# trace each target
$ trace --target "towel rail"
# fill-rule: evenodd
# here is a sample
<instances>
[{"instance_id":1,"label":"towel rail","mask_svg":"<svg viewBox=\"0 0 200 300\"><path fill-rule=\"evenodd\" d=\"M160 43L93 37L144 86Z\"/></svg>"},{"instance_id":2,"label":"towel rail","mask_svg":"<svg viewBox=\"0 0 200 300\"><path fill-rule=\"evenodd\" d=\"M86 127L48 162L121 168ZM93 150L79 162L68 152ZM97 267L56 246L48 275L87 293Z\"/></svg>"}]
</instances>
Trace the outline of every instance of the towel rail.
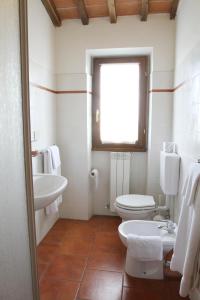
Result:
<instances>
[{"instance_id":1,"label":"towel rail","mask_svg":"<svg viewBox=\"0 0 200 300\"><path fill-rule=\"evenodd\" d=\"M40 152L37 150L32 150L31 153L32 157L35 157L40 155Z\"/></svg>"},{"instance_id":2,"label":"towel rail","mask_svg":"<svg viewBox=\"0 0 200 300\"><path fill-rule=\"evenodd\" d=\"M31 153L32 157L34 157L42 155L46 152L48 151L46 150L32 150ZM57 144L52 144L55 145Z\"/></svg>"},{"instance_id":3,"label":"towel rail","mask_svg":"<svg viewBox=\"0 0 200 300\"><path fill-rule=\"evenodd\" d=\"M35 150L31 151L32 158L33 157L35 157L40 156L44 154L45 151L46 153L45 149L44 151Z\"/></svg>"}]
</instances>

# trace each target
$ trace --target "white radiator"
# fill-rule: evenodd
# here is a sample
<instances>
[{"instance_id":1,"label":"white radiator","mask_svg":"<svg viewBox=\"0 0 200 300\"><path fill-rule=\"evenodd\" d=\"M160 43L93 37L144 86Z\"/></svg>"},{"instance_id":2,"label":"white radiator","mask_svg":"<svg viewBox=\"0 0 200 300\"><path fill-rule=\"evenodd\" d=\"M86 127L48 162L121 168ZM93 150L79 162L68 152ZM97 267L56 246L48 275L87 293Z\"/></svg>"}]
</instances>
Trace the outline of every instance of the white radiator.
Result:
<instances>
[{"instance_id":1,"label":"white radiator","mask_svg":"<svg viewBox=\"0 0 200 300\"><path fill-rule=\"evenodd\" d=\"M110 167L110 210L115 213L115 209L114 204L117 196L123 195L125 194L129 194L129 187L130 171L130 167L131 153L123 152L111 152Z\"/></svg>"}]
</instances>

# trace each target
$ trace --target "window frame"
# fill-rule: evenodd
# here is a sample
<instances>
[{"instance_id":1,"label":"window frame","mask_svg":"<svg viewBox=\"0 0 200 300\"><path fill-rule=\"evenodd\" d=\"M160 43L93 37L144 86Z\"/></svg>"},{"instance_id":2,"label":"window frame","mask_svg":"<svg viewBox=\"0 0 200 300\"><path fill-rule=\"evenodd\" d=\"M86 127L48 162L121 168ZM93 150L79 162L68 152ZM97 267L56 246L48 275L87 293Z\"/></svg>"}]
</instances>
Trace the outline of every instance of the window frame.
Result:
<instances>
[{"instance_id":1,"label":"window frame","mask_svg":"<svg viewBox=\"0 0 200 300\"><path fill-rule=\"evenodd\" d=\"M128 57L97 57L93 58L93 69L92 92L92 151L110 151L119 152L123 151L132 152L147 152L147 135L148 113L148 84L149 86L148 78L148 74L149 56L130 56ZM133 144L121 143L102 143L100 138L100 67L102 64L117 63L130 63L132 62L140 64L140 88L139 111L139 126L138 139L137 143ZM97 109L99 112L99 120L96 122L96 117Z\"/></svg>"}]
</instances>

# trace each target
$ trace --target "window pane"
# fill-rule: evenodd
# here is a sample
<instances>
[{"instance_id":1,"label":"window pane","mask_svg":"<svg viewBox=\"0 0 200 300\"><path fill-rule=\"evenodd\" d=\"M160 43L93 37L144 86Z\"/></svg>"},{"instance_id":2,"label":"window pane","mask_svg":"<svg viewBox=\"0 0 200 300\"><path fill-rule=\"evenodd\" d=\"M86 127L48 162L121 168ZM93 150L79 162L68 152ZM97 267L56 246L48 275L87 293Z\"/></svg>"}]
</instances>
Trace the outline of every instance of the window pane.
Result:
<instances>
[{"instance_id":1,"label":"window pane","mask_svg":"<svg viewBox=\"0 0 200 300\"><path fill-rule=\"evenodd\" d=\"M127 143L131 144L135 143L138 139L139 104L139 71L140 73L139 63L113 63L109 64L102 64L100 71L100 112L101 116L100 121L100 136L102 143Z\"/></svg>"}]
</instances>

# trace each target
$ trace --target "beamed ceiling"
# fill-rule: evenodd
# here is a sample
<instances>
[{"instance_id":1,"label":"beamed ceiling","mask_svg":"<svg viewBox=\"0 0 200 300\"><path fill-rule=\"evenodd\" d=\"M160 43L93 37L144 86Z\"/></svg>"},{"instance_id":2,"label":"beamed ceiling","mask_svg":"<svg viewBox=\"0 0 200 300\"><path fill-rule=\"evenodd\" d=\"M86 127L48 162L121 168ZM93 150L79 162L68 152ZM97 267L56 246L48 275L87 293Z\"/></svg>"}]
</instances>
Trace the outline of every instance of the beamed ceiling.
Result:
<instances>
[{"instance_id":1,"label":"beamed ceiling","mask_svg":"<svg viewBox=\"0 0 200 300\"><path fill-rule=\"evenodd\" d=\"M175 18L179 0L41 0L43 3L51 19L55 26L61 26L63 20L76 19L80 19L83 25L89 24L89 19L99 17L108 17L111 23L116 23L118 16L138 15L141 21L146 21L148 17L148 14L168 13L171 20Z\"/></svg>"}]
</instances>

